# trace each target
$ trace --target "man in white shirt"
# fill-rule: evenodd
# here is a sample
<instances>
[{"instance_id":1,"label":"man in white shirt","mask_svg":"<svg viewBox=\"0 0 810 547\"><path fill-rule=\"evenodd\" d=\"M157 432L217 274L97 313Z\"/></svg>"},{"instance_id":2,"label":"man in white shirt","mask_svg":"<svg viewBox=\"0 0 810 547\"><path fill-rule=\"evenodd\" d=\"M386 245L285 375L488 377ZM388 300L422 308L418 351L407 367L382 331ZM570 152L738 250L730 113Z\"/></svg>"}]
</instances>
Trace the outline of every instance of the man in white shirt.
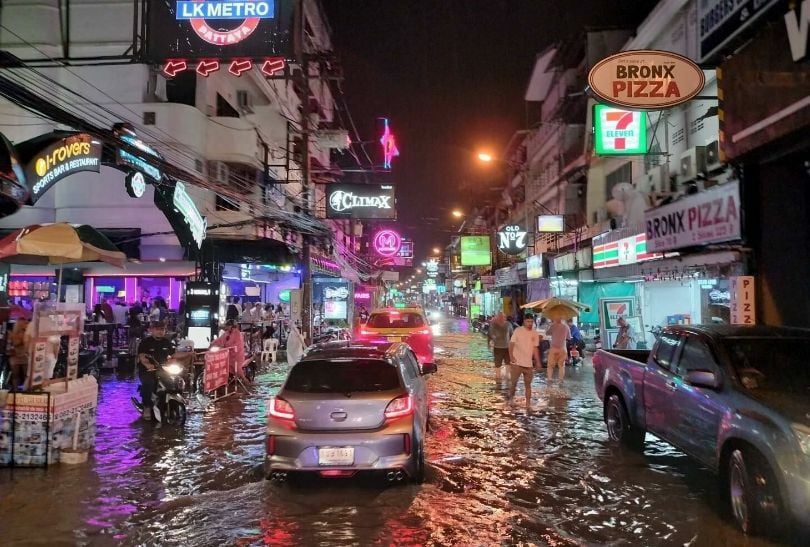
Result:
<instances>
[{"instance_id":1,"label":"man in white shirt","mask_svg":"<svg viewBox=\"0 0 810 547\"><path fill-rule=\"evenodd\" d=\"M534 318L530 315L524 315L523 324L513 332L509 345L510 367L510 375L509 402L513 401L517 385L521 376L524 380L526 404L526 408L531 408L531 385L533 378L533 371L541 364L538 346L540 341L540 334L534 330Z\"/></svg>"}]
</instances>

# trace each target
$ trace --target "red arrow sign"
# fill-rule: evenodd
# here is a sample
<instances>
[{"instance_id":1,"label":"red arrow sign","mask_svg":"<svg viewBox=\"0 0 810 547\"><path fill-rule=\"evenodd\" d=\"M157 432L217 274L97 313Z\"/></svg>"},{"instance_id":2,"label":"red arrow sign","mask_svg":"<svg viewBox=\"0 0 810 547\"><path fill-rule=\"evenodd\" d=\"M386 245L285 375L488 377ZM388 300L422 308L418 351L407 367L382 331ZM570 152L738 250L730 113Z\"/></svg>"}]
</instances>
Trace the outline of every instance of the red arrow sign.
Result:
<instances>
[{"instance_id":1,"label":"red arrow sign","mask_svg":"<svg viewBox=\"0 0 810 547\"><path fill-rule=\"evenodd\" d=\"M252 67L252 62L249 60L233 60L229 67L229 72L237 77L241 76L244 72L249 71Z\"/></svg>"},{"instance_id":2,"label":"red arrow sign","mask_svg":"<svg viewBox=\"0 0 810 547\"><path fill-rule=\"evenodd\" d=\"M284 58L273 58L265 60L260 70L266 75L269 76L273 76L284 69L286 64Z\"/></svg>"},{"instance_id":3,"label":"red arrow sign","mask_svg":"<svg viewBox=\"0 0 810 547\"><path fill-rule=\"evenodd\" d=\"M163 71L165 75L169 77L173 77L180 72L187 70L187 64L185 60L169 60L164 67Z\"/></svg>"},{"instance_id":4,"label":"red arrow sign","mask_svg":"<svg viewBox=\"0 0 810 547\"><path fill-rule=\"evenodd\" d=\"M205 77L209 76L213 72L218 71L220 67L219 61L215 60L209 60L205 61L201 61L198 65L196 71L199 74Z\"/></svg>"}]
</instances>

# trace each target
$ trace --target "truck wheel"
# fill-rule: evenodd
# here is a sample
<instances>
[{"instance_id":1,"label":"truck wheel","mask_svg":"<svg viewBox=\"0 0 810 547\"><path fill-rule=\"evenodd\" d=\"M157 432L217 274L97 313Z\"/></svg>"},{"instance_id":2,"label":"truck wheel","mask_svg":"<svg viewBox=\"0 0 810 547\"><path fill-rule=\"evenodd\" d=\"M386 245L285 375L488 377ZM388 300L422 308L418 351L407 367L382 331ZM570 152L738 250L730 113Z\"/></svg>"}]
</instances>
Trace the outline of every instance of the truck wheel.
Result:
<instances>
[{"instance_id":1,"label":"truck wheel","mask_svg":"<svg viewBox=\"0 0 810 547\"><path fill-rule=\"evenodd\" d=\"M623 400L621 396L615 393L609 396L605 409L605 419L610 439L615 442L621 443L639 450L643 448L646 432L642 429L632 426Z\"/></svg>"},{"instance_id":2,"label":"truck wheel","mask_svg":"<svg viewBox=\"0 0 810 547\"><path fill-rule=\"evenodd\" d=\"M781 520L781 501L775 477L765 459L756 451L743 448L736 448L730 454L727 463L727 475L730 506L732 514L740 530L747 534L751 534L768 530L777 534L781 531L775 528Z\"/></svg>"}]
</instances>

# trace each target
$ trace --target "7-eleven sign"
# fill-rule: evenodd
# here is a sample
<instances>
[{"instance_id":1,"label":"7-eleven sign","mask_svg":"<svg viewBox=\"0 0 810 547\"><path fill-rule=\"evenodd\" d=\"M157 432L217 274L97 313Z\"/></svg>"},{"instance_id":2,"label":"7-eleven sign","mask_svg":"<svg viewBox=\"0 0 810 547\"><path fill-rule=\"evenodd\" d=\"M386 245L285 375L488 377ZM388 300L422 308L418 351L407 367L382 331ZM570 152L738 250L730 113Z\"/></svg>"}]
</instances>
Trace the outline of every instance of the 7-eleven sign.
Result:
<instances>
[{"instance_id":1,"label":"7-eleven sign","mask_svg":"<svg viewBox=\"0 0 810 547\"><path fill-rule=\"evenodd\" d=\"M595 152L599 155L620 155L647 154L647 112L622 110L605 105L597 104L594 108L594 118Z\"/></svg>"}]
</instances>

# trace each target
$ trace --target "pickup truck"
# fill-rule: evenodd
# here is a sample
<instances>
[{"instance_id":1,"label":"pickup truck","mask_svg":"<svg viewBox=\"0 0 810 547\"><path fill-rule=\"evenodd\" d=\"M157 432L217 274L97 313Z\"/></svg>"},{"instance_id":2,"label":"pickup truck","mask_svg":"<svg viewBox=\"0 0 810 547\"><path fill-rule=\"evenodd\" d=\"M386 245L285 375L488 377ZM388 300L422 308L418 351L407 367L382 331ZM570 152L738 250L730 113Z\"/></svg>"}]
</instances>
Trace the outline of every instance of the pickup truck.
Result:
<instances>
[{"instance_id":1,"label":"pickup truck","mask_svg":"<svg viewBox=\"0 0 810 547\"><path fill-rule=\"evenodd\" d=\"M708 326L673 326L665 328L651 351L633 350L598 350L593 359L596 392L603 403L604 418L611 441L642 449L646 433L652 433L718 472L730 503L731 513L744 533L773 532L778 523L791 522L810 529L810 360L810 330L781 327L713 325Z\"/></svg>"}]
</instances>

